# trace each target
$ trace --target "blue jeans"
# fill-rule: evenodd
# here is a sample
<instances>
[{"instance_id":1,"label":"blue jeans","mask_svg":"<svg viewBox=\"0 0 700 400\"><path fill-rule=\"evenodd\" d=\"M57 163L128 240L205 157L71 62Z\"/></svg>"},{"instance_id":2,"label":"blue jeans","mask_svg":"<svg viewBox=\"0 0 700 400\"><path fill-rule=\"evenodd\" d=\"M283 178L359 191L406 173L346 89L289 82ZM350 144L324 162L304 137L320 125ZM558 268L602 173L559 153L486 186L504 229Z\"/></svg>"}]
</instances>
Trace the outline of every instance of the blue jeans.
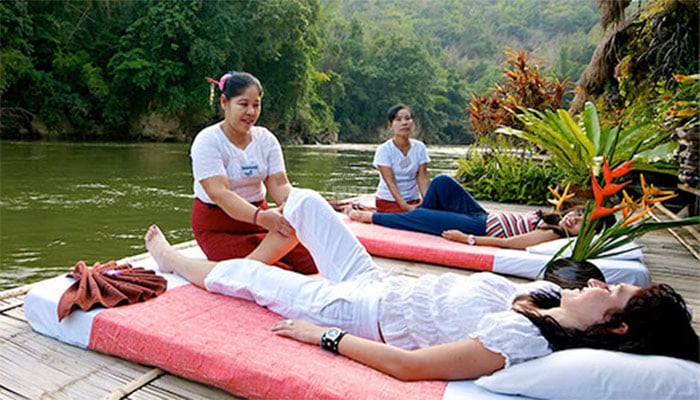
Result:
<instances>
[{"instance_id":1,"label":"blue jeans","mask_svg":"<svg viewBox=\"0 0 700 400\"><path fill-rule=\"evenodd\" d=\"M474 198L454 179L446 175L441 175L434 178L429 185L422 203L419 207L411 211L403 213L373 213L372 220L374 224L380 225L392 228L427 233L440 236L444 230L456 229L468 234L481 235L485 234L486 219L488 214Z\"/></svg>"}]
</instances>

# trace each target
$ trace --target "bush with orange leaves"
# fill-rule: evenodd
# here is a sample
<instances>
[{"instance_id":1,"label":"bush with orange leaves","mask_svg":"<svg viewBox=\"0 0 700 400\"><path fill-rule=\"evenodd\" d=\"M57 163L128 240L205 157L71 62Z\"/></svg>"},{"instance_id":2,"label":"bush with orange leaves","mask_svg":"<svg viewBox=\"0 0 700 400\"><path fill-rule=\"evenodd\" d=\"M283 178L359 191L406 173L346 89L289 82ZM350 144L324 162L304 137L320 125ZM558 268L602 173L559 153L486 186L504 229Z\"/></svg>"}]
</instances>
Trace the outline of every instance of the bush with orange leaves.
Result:
<instances>
[{"instance_id":1,"label":"bush with orange leaves","mask_svg":"<svg viewBox=\"0 0 700 400\"><path fill-rule=\"evenodd\" d=\"M499 127L504 126L516 127L520 122L516 120L510 110L516 110L522 107L544 111L562 108L562 99L569 86L566 80L561 81L555 76L548 78L542 75L538 66L529 61L527 51L517 51L513 49L507 49L504 53L508 57L505 62L504 79L502 83L494 85L492 93L480 97L473 95L465 110L469 115L470 132L476 137L492 133Z\"/></svg>"}]
</instances>

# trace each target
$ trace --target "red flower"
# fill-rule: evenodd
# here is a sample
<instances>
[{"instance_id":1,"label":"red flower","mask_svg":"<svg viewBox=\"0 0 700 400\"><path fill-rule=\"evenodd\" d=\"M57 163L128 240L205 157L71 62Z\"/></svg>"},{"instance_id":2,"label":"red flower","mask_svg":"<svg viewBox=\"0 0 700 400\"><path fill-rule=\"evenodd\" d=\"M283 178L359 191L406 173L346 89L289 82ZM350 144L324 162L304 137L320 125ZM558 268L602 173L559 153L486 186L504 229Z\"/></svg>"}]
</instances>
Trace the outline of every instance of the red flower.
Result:
<instances>
[{"instance_id":1,"label":"red flower","mask_svg":"<svg viewBox=\"0 0 700 400\"><path fill-rule=\"evenodd\" d=\"M602 207L596 207L593 211L590 218L590 221L593 221L599 218L609 215L613 214L622 208L622 207L623 206L619 205L612 208Z\"/></svg>"}]
</instances>

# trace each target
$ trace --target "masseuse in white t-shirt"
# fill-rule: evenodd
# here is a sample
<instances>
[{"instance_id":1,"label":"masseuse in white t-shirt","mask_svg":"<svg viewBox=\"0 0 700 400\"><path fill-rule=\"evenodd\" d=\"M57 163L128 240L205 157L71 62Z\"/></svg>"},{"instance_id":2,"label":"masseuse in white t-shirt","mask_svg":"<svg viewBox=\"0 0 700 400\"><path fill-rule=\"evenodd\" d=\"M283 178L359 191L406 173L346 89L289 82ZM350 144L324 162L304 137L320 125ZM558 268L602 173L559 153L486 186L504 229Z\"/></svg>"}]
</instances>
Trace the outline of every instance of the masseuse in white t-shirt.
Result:
<instances>
[{"instance_id":1,"label":"masseuse in white t-shirt","mask_svg":"<svg viewBox=\"0 0 700 400\"><path fill-rule=\"evenodd\" d=\"M261 113L263 89L258 79L249 73L232 71L223 75L219 81L207 78L221 90L220 104L225 114L224 120L204 129L196 136L191 148L191 154L195 196L191 222L195 239L209 260L214 261L251 256L264 262L308 274L317 272L314 262L307 250L299 244L292 228L278 209L269 208L266 199L267 193L278 206L282 206L290 192L291 186L286 173L282 149L277 139L268 129L255 125ZM267 232L279 233L279 237L284 238L286 245L270 251L270 246L259 246L262 241L269 240Z\"/></svg>"},{"instance_id":2,"label":"masseuse in white t-shirt","mask_svg":"<svg viewBox=\"0 0 700 400\"><path fill-rule=\"evenodd\" d=\"M373 164L379 171L380 179L376 193L376 206L378 212L402 212L411 211L419 205L429 185L429 179L427 171L427 165L430 161L425 145L420 141L410 138L414 128L413 114L410 106L403 104L397 104L389 109L387 116L389 129L393 132L393 137L378 147L375 153Z\"/></svg>"}]
</instances>

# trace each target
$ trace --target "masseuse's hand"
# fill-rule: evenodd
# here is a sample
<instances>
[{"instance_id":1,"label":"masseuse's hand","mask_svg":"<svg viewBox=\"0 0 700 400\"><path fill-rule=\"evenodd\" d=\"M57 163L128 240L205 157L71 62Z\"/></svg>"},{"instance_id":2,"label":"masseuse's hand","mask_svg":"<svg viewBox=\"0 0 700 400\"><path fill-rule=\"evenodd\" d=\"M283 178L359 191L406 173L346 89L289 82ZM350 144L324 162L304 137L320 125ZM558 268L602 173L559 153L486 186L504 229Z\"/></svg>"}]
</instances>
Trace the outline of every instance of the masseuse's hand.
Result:
<instances>
[{"instance_id":1,"label":"masseuse's hand","mask_svg":"<svg viewBox=\"0 0 700 400\"><path fill-rule=\"evenodd\" d=\"M301 342L312 344L320 344L320 339L325 329L325 328L316 325L302 320L294 319L287 319L276 322L271 329L275 334L292 338Z\"/></svg>"},{"instance_id":2,"label":"masseuse's hand","mask_svg":"<svg viewBox=\"0 0 700 400\"><path fill-rule=\"evenodd\" d=\"M294 229L288 221L284 217L279 209L267 209L258 213L258 224L264 227L270 232L275 232L285 237L289 237L295 235Z\"/></svg>"}]
</instances>

